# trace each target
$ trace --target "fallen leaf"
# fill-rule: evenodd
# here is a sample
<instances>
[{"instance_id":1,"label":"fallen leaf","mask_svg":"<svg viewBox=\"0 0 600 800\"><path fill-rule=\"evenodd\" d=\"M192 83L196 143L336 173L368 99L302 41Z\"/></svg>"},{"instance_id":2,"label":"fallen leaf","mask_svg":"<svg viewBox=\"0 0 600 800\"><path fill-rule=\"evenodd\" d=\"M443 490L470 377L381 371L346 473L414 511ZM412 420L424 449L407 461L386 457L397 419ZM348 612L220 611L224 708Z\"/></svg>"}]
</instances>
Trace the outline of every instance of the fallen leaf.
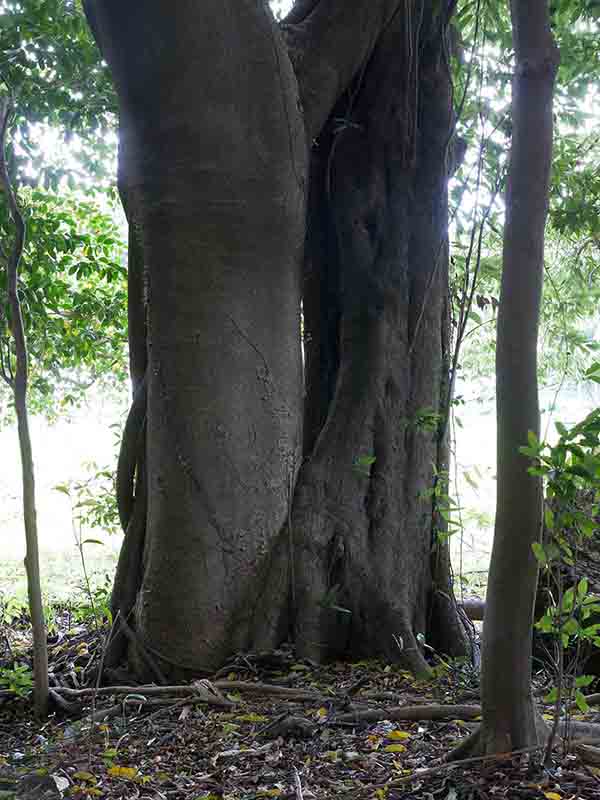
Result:
<instances>
[{"instance_id":1,"label":"fallen leaf","mask_svg":"<svg viewBox=\"0 0 600 800\"><path fill-rule=\"evenodd\" d=\"M83 771L78 771L73 774L73 778L77 779L77 780L86 782L95 783L97 779L94 775L89 772Z\"/></svg>"},{"instance_id":2,"label":"fallen leaf","mask_svg":"<svg viewBox=\"0 0 600 800\"><path fill-rule=\"evenodd\" d=\"M134 767L113 766L108 769L108 774L113 777L117 777L122 778L128 780L135 780L138 776L138 769Z\"/></svg>"},{"instance_id":3,"label":"fallen leaf","mask_svg":"<svg viewBox=\"0 0 600 800\"><path fill-rule=\"evenodd\" d=\"M394 730L387 734L386 733L386 738L392 740L405 740L410 738L411 734L405 731L398 730Z\"/></svg>"},{"instance_id":4,"label":"fallen leaf","mask_svg":"<svg viewBox=\"0 0 600 800\"><path fill-rule=\"evenodd\" d=\"M384 747L385 752L394 753L400 753L406 751L406 747L401 744L391 744Z\"/></svg>"}]
</instances>

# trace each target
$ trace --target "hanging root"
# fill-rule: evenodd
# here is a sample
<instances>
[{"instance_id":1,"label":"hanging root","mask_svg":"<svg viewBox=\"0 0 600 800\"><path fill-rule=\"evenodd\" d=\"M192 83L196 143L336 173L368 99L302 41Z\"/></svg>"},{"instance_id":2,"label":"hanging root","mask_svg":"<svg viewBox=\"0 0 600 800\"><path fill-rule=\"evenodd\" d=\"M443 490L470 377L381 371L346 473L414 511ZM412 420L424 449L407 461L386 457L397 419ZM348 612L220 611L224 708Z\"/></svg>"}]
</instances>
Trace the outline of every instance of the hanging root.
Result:
<instances>
[{"instance_id":1,"label":"hanging root","mask_svg":"<svg viewBox=\"0 0 600 800\"><path fill-rule=\"evenodd\" d=\"M118 460L116 482L116 492L118 512L122 528L126 533L133 512L134 502L134 483L136 468L138 462L146 415L147 387L147 376L145 375L135 394L125 425Z\"/></svg>"},{"instance_id":2,"label":"hanging root","mask_svg":"<svg viewBox=\"0 0 600 800\"><path fill-rule=\"evenodd\" d=\"M114 619L129 620L142 581L142 565L146 525L146 503L147 499L145 465L145 428L147 389L147 383L145 375L135 395L125 426L117 470L117 500L120 520L126 534L121 549L111 597L111 609ZM120 625L107 650L106 657L107 666L114 667L121 661L125 654L128 642L127 636Z\"/></svg>"}]
</instances>

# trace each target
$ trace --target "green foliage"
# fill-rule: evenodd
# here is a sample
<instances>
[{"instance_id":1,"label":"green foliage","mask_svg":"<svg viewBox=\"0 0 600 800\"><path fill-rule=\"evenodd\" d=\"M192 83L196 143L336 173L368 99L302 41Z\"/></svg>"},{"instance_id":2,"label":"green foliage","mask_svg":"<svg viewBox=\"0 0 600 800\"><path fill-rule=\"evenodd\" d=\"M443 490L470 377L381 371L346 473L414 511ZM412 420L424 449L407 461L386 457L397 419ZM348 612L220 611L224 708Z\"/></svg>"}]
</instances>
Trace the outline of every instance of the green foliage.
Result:
<instances>
[{"instance_id":1,"label":"green foliage","mask_svg":"<svg viewBox=\"0 0 600 800\"><path fill-rule=\"evenodd\" d=\"M28 613L28 604L25 599L12 594L7 596L0 594L0 625L5 625L10 626L21 617L24 613Z\"/></svg>"},{"instance_id":2,"label":"green foliage","mask_svg":"<svg viewBox=\"0 0 600 800\"><path fill-rule=\"evenodd\" d=\"M108 72L95 45L83 14L80 0L28 0L22 3L0 1L0 77L15 103L14 137L10 145L11 176L20 184L26 182L56 189L66 180L73 186L80 181L83 173L105 179L113 170L115 141L107 141L106 134L115 129L116 100ZM50 128L69 146L69 159L65 161L59 157L60 148L55 148L51 161L44 150L41 133Z\"/></svg>"},{"instance_id":3,"label":"green foliage","mask_svg":"<svg viewBox=\"0 0 600 800\"><path fill-rule=\"evenodd\" d=\"M568 428L560 423L555 423L559 438L554 446L541 442L530 432L528 445L521 448L521 452L534 460L529 472L545 480L547 504L544 513L544 541L533 543L532 549L546 582L546 608L535 626L540 632L551 637L555 645L555 669L558 688L551 693L549 702L555 701L560 704L563 689L582 711L588 708L582 689L588 686L594 678L577 675L580 659L587 648L600 646L600 597L589 592L589 582L585 576L578 577L573 586L565 583L565 565L574 575L578 575L577 555L596 531L600 497L600 409L596 409L578 424ZM565 660L565 655L570 648L575 655L568 664ZM599 366L592 374L598 374Z\"/></svg>"},{"instance_id":4,"label":"green foliage","mask_svg":"<svg viewBox=\"0 0 600 800\"><path fill-rule=\"evenodd\" d=\"M28 696L31 692L33 687L33 677L31 669L25 665L21 665L15 662L12 668L0 667L0 688L6 689L17 697L24 698Z\"/></svg>"},{"instance_id":5,"label":"green foliage","mask_svg":"<svg viewBox=\"0 0 600 800\"><path fill-rule=\"evenodd\" d=\"M432 487L420 494L421 499L431 501L433 505L435 531L438 542L442 543L447 541L451 536L462 530L462 525L459 515L461 510L456 500L451 496L449 488L450 481L448 470L438 470L433 464L434 478Z\"/></svg>"},{"instance_id":6,"label":"green foliage","mask_svg":"<svg viewBox=\"0 0 600 800\"><path fill-rule=\"evenodd\" d=\"M88 465L89 475L81 480L74 480L54 486L55 490L69 497L72 508L73 521L77 528L87 532L96 530L111 534L121 533L121 529L115 494L115 473L107 467L100 467L92 462ZM102 545L101 541L91 538L86 538L82 540L82 545Z\"/></svg>"},{"instance_id":7,"label":"green foliage","mask_svg":"<svg viewBox=\"0 0 600 800\"><path fill-rule=\"evenodd\" d=\"M68 605L74 620L81 623L92 623L99 626L105 622L112 625L112 614L110 606L112 589L112 578L106 573L102 581L89 586L84 583L81 587L83 594L83 600Z\"/></svg>"},{"instance_id":8,"label":"green foliage","mask_svg":"<svg viewBox=\"0 0 600 800\"><path fill-rule=\"evenodd\" d=\"M0 0L0 91L11 98L13 110L6 143L8 171L27 225L27 240L21 267L20 286L31 367L29 404L32 411L54 416L82 400L89 385L100 378L115 385L125 376L125 276L122 222L116 222L114 181L116 144L116 103L108 71L91 36L79 0L28 0L22 4ZM6 268L14 232L4 199L0 198L0 360L4 376L10 379L13 361L6 304ZM0 395L0 420L7 418L8 398ZM71 190L88 190L86 197Z\"/></svg>"},{"instance_id":9,"label":"green foliage","mask_svg":"<svg viewBox=\"0 0 600 800\"><path fill-rule=\"evenodd\" d=\"M33 411L42 411L51 417L82 401L91 384L98 381L108 387L120 384L126 377L126 274L123 235L114 218L114 197L99 194L84 200L68 194L60 196L54 193L35 189L21 191L20 200L28 231L28 239L23 256L20 287L24 319L29 346L30 372L30 406ZM10 373L14 357L8 326L9 315L6 294L6 266L8 253L0 246L0 352L4 373ZM0 241L10 241L12 227L4 206L0 203ZM4 417L10 400L4 394Z\"/></svg>"},{"instance_id":10,"label":"green foliage","mask_svg":"<svg viewBox=\"0 0 600 800\"><path fill-rule=\"evenodd\" d=\"M96 529L111 533L117 533L121 530L114 488L114 475L108 468L100 469L94 464L90 464L91 474L85 479L56 485L54 489L69 497L71 503L74 539L80 558L83 576L82 590L85 599L83 603L78 603L75 610L76 617L82 621L92 620L98 630L104 621L112 622L112 614L110 608L110 599L113 583L107 573L101 585L93 585L89 575L86 560L86 546L104 546L104 542L96 538L90 538L87 532Z\"/></svg>"},{"instance_id":11,"label":"green foliage","mask_svg":"<svg viewBox=\"0 0 600 800\"><path fill-rule=\"evenodd\" d=\"M555 139L548 229L546 247L546 277L541 319L540 375L542 383L560 385L566 379L580 379L593 357L594 343L591 331L597 314L600 274L597 269L600 209L600 173L597 168L600 153L596 131L597 88L600 77L600 7L594 2L563 0L551 4L552 28L562 55L555 100ZM452 223L452 266L451 286L454 331L459 334L463 308L468 316L458 368L471 378L494 375L496 310L499 288L504 208L502 200L504 175L511 134L510 86L513 68L513 53L508 4L495 0L474 0L460 5L455 16L458 46L454 47L455 102L460 114L456 131L467 147L463 163L451 183Z\"/></svg>"},{"instance_id":12,"label":"green foliage","mask_svg":"<svg viewBox=\"0 0 600 800\"><path fill-rule=\"evenodd\" d=\"M376 460L376 457L372 455L362 455L355 458L353 465L354 470L365 477L370 477L371 473L371 469L374 464Z\"/></svg>"}]
</instances>

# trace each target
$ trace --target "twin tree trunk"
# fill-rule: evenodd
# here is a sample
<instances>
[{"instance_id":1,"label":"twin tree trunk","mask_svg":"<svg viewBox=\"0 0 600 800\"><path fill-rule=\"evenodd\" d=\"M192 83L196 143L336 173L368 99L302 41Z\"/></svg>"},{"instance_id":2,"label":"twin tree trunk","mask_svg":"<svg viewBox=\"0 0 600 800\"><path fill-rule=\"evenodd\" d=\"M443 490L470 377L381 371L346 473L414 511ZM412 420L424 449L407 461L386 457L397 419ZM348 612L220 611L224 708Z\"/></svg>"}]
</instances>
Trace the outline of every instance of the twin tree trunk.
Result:
<instances>
[{"instance_id":1,"label":"twin tree trunk","mask_svg":"<svg viewBox=\"0 0 600 800\"><path fill-rule=\"evenodd\" d=\"M89 0L85 10L115 79L121 114L120 185L130 224L130 334L134 398L119 465L120 512L127 530L113 593L114 612L127 619L140 646L131 653L139 673L153 660L170 676L212 670L237 650L271 648L292 635L300 656L381 655L426 671L416 634L446 653L465 653L468 643L453 600L447 551L437 543L433 490L437 475L447 469L445 422L448 406L447 178L453 116L445 41L448 14L435 2L358 4L350 10L337 0L300 3L280 31L259 0L179 0L176 15L159 0L139 4ZM305 377L300 346L300 303L304 311ZM110 657L119 658L123 642L117 637Z\"/></svg>"}]
</instances>

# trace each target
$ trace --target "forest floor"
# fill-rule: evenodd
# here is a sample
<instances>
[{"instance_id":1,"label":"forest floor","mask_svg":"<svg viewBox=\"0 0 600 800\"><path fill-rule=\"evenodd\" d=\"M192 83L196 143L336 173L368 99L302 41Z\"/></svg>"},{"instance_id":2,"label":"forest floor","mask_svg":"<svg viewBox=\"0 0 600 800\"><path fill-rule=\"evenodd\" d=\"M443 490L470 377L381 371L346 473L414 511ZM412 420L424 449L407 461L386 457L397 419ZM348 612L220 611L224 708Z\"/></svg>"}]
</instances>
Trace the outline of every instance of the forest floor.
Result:
<instances>
[{"instance_id":1,"label":"forest floor","mask_svg":"<svg viewBox=\"0 0 600 800\"><path fill-rule=\"evenodd\" d=\"M107 628L76 621L68 610L62 613L50 642L50 665L53 702L51 717L41 725L33 718L27 682L31 665L28 623L23 616L0 628L0 680L13 680L13 691L0 690L0 798L152 798L156 800L249 800L268 798L303 800L338 798L445 800L567 800L600 798L600 770L575 753L564 754L558 746L551 766L542 768L536 755L447 763L445 757L461 739L478 725L478 676L471 667L437 661L434 680L420 683L396 666L374 661L318 665L296 660L290 650L238 656L215 676L178 687L122 685L125 675L104 674L101 688L96 688Z\"/></svg>"}]
</instances>

